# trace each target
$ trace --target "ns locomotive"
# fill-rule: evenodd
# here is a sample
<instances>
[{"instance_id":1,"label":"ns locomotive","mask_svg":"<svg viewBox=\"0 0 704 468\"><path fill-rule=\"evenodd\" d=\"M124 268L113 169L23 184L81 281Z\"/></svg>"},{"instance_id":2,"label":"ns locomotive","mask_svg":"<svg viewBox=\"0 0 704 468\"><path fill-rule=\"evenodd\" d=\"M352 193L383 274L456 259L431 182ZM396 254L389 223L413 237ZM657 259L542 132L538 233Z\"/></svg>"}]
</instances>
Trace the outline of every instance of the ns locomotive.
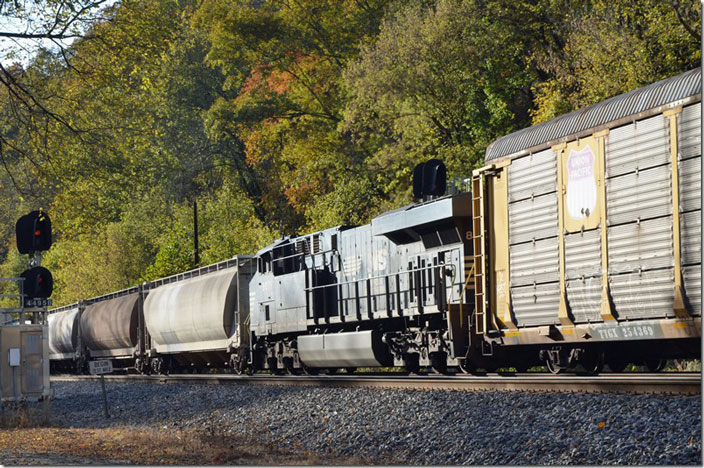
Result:
<instances>
[{"instance_id":1,"label":"ns locomotive","mask_svg":"<svg viewBox=\"0 0 704 468\"><path fill-rule=\"evenodd\" d=\"M596 374L605 363L616 372L630 362L643 363L655 371L666 358L700 358L701 330L701 69L696 69L501 138L487 147L484 167L472 172L470 192L444 195L444 167L435 160L418 166L413 190L420 202L380 215L365 226L339 226L302 236L286 236L251 256L245 256L57 309L49 317L52 367L83 369L87 360L105 357L143 372L166 372L194 368L223 368L314 373L324 369L401 366L415 373L430 365L439 372L545 365L554 373L577 367Z\"/></svg>"}]
</instances>

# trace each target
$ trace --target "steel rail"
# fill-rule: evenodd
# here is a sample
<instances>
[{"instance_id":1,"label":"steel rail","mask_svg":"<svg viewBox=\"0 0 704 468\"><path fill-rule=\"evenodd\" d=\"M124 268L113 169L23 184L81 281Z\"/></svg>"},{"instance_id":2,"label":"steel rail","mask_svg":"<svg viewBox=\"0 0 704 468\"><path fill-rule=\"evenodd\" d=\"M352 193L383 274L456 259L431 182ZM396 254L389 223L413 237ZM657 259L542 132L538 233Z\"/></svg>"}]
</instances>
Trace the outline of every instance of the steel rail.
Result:
<instances>
[{"instance_id":1,"label":"steel rail","mask_svg":"<svg viewBox=\"0 0 704 468\"><path fill-rule=\"evenodd\" d=\"M105 375L105 381L115 383L138 382L143 383L176 384L258 385L339 387L428 390L451 391L510 391L533 392L586 393L668 394L673 395L701 395L702 378L701 374L691 374L608 374L597 376L533 374L470 376L444 376L342 375L296 376L209 374L141 375ZM99 376L56 375L51 377L51 381L60 382L99 381Z\"/></svg>"}]
</instances>

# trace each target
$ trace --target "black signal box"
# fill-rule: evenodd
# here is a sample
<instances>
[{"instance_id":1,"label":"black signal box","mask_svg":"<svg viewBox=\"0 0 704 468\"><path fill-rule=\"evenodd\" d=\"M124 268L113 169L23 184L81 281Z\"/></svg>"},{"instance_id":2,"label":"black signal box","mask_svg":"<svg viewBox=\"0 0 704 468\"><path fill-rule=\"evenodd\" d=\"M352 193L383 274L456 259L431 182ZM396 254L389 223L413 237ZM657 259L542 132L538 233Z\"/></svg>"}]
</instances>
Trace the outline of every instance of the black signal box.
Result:
<instances>
[{"instance_id":1,"label":"black signal box","mask_svg":"<svg viewBox=\"0 0 704 468\"><path fill-rule=\"evenodd\" d=\"M43 267L39 266L25 271L20 276L24 278L23 285L23 291L26 299L31 300L39 298L46 298L50 297L53 291L53 277L49 270Z\"/></svg>"},{"instance_id":2,"label":"black signal box","mask_svg":"<svg viewBox=\"0 0 704 468\"><path fill-rule=\"evenodd\" d=\"M32 212L19 218L16 224L16 235L17 247L20 254L31 254L34 252L48 250L52 243L51 221L47 213L40 211L32 211Z\"/></svg>"}]
</instances>

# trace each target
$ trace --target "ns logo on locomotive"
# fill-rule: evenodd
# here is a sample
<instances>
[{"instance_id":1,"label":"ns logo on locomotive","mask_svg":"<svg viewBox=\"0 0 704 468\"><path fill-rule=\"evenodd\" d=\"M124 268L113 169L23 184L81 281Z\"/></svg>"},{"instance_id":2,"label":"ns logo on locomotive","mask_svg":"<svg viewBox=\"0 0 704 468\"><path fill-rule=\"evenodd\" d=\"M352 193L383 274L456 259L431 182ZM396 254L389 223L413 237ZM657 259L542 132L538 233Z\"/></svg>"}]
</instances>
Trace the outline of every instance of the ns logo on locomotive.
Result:
<instances>
[{"instance_id":1,"label":"ns logo on locomotive","mask_svg":"<svg viewBox=\"0 0 704 468\"><path fill-rule=\"evenodd\" d=\"M230 368L237 372L268 370L274 373L399 366L416 373L430 366L438 372L493 370L509 366L521 370L533 365L545 365L555 373L574 368L596 374L606 365L619 372L631 361L657 370L667 358L700 358L701 316L701 69L696 69L500 138L486 149L484 167L471 173L469 192L446 194L445 166L435 159L415 167L413 189L416 203L382 214L363 226L338 226L305 235L288 235L252 255L240 255L220 263L56 309L50 316L52 367L83 371L90 360L108 357L118 366L145 372L175 372L187 369Z\"/></svg>"}]
</instances>

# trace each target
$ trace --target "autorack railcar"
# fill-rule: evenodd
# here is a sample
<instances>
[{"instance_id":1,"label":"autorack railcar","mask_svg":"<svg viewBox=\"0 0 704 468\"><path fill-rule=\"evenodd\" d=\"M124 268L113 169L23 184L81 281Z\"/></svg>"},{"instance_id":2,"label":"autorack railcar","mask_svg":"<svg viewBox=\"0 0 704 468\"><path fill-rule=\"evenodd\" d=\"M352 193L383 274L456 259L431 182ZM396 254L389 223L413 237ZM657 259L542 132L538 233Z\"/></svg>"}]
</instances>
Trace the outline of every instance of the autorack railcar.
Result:
<instances>
[{"instance_id":1,"label":"autorack railcar","mask_svg":"<svg viewBox=\"0 0 704 468\"><path fill-rule=\"evenodd\" d=\"M477 290L488 293L477 300L473 331L482 346L497 350L497 362L511 362L516 355L538 350L540 358L554 372L580 363L597 371L603 358L613 370L621 370L627 362L644 362L655 370L665 358L700 356L701 331L701 69L696 69L500 138L486 149L485 166L473 175L476 264ZM469 352L481 355L478 348Z\"/></svg>"}]
</instances>

